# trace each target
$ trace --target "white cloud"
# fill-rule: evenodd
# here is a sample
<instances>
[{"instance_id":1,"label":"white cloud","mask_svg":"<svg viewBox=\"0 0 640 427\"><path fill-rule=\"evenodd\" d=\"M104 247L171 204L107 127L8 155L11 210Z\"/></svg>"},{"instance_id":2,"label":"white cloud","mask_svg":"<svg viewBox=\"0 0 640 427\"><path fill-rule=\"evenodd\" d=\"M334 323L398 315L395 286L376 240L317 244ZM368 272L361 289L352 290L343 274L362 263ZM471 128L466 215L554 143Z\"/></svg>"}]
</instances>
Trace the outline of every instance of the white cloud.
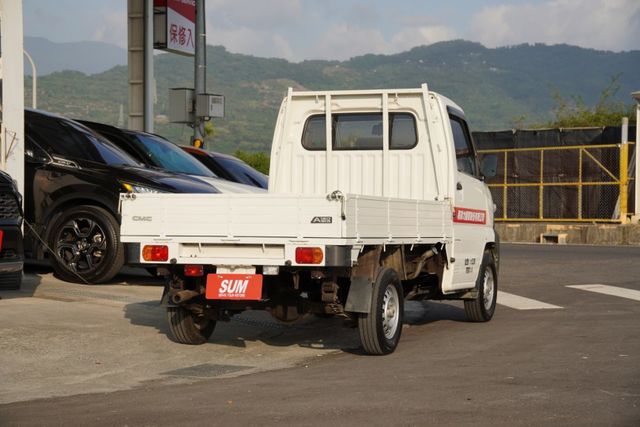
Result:
<instances>
[{"instance_id":1,"label":"white cloud","mask_svg":"<svg viewBox=\"0 0 640 427\"><path fill-rule=\"evenodd\" d=\"M550 44L565 43L591 48L611 50L637 49L640 36L640 0L547 0L539 3L524 3L512 5L504 4L484 8L472 18L469 37L491 47L527 43L540 42Z\"/></svg>"},{"instance_id":2,"label":"white cloud","mask_svg":"<svg viewBox=\"0 0 640 427\"><path fill-rule=\"evenodd\" d=\"M271 0L263 2L259 2L244 0L208 0L206 3L206 15L209 22L212 26L224 29L231 29L239 27L245 27L257 30L274 30L279 26L290 25L302 17L303 9L299 0Z\"/></svg>"},{"instance_id":3,"label":"white cloud","mask_svg":"<svg viewBox=\"0 0 640 427\"><path fill-rule=\"evenodd\" d=\"M100 14L101 20L96 27L91 37L91 41L99 41L117 45L123 48L127 48L127 18L126 13L110 12L112 13L104 13Z\"/></svg>"},{"instance_id":4,"label":"white cloud","mask_svg":"<svg viewBox=\"0 0 640 427\"><path fill-rule=\"evenodd\" d=\"M427 45L442 41L456 38L456 32L451 28L440 25L425 25L405 28L386 39L380 29L369 27L354 27L343 23L332 26L311 46L318 58L322 58L343 60L356 56L370 53L377 54L392 54L407 50L420 45Z\"/></svg>"},{"instance_id":5,"label":"white cloud","mask_svg":"<svg viewBox=\"0 0 640 427\"><path fill-rule=\"evenodd\" d=\"M209 0L207 4L208 43L225 45L230 51L261 56L273 56L295 61L307 59L333 59L342 60L369 53L380 54L396 53L423 44L430 44L440 41L455 38L456 31L435 21L433 17L417 16L421 19L411 19L396 17L392 19L382 13L379 8L368 3L344 3L333 1L311 3L300 0L271 0L267 2L251 2L247 0Z\"/></svg>"},{"instance_id":6,"label":"white cloud","mask_svg":"<svg viewBox=\"0 0 640 427\"><path fill-rule=\"evenodd\" d=\"M405 29L394 35L390 44L391 48L389 49L395 52L407 50L419 45L428 45L442 41L451 40L456 38L456 31L449 27L442 25L423 25Z\"/></svg>"},{"instance_id":7,"label":"white cloud","mask_svg":"<svg viewBox=\"0 0 640 427\"><path fill-rule=\"evenodd\" d=\"M291 60L295 59L293 51L289 45L288 41L282 36L269 31L257 30L245 27L222 29L210 28L207 32L207 40L208 44L212 44L225 46L229 51L255 55L262 57L274 57L283 58Z\"/></svg>"},{"instance_id":8,"label":"white cloud","mask_svg":"<svg viewBox=\"0 0 640 427\"><path fill-rule=\"evenodd\" d=\"M276 57L294 60L295 56L287 38L279 32L284 27L298 21L302 11L299 0L272 0L260 3L234 0L208 0L207 5L207 44L222 45L231 51L265 57Z\"/></svg>"},{"instance_id":9,"label":"white cloud","mask_svg":"<svg viewBox=\"0 0 640 427\"><path fill-rule=\"evenodd\" d=\"M340 23L331 26L323 33L311 44L309 52L313 54L313 58L322 59L330 59L343 60L358 55L366 53L380 54L388 52L388 45L380 31L374 28L353 27L345 23Z\"/></svg>"}]
</instances>

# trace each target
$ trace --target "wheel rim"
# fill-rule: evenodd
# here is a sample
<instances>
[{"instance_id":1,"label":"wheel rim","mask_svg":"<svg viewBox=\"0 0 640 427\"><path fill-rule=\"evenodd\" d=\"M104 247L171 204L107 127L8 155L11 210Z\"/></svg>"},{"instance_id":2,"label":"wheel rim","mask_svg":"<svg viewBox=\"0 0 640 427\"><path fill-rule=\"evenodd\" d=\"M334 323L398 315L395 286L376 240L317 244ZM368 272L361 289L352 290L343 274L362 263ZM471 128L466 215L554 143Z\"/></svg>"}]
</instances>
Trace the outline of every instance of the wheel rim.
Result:
<instances>
[{"instance_id":1,"label":"wheel rim","mask_svg":"<svg viewBox=\"0 0 640 427\"><path fill-rule=\"evenodd\" d=\"M382 327L385 338L392 339L396 333L398 327L400 315L398 293L394 285L388 285L383 298L382 309Z\"/></svg>"},{"instance_id":2,"label":"wheel rim","mask_svg":"<svg viewBox=\"0 0 640 427\"><path fill-rule=\"evenodd\" d=\"M484 307L486 311L490 311L492 309L494 297L495 289L493 270L489 267L487 267L484 274L483 291L483 299Z\"/></svg>"},{"instance_id":3,"label":"wheel rim","mask_svg":"<svg viewBox=\"0 0 640 427\"><path fill-rule=\"evenodd\" d=\"M62 260L67 268L75 272L84 273L92 271L98 268L103 261L108 244L106 239L104 230L95 220L85 217L78 217L70 220L63 224L57 236L55 250L60 260Z\"/></svg>"}]
</instances>

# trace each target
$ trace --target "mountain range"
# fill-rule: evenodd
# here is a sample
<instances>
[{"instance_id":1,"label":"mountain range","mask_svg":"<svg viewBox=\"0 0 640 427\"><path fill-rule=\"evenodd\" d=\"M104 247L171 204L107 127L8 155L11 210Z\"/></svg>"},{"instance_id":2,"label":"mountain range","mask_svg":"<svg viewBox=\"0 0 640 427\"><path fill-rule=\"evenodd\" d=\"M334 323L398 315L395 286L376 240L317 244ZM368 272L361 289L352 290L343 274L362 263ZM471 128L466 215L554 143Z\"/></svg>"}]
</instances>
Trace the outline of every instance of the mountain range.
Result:
<instances>
[{"instance_id":1,"label":"mountain range","mask_svg":"<svg viewBox=\"0 0 640 427\"><path fill-rule=\"evenodd\" d=\"M43 76L58 71L70 70L79 71L86 74L93 74L103 72L117 65L126 65L127 59L127 51L115 45L107 43L87 41L79 42L57 43L41 37L28 37L24 38L24 48L32 57L36 65L38 75ZM25 74L31 75L32 71L29 63L25 59Z\"/></svg>"},{"instance_id":2,"label":"mountain range","mask_svg":"<svg viewBox=\"0 0 640 427\"><path fill-rule=\"evenodd\" d=\"M288 88L313 90L416 87L425 82L434 90L454 100L463 107L474 130L494 130L545 123L551 119L554 106L553 94L557 93L566 98L580 97L588 104L594 104L605 87L615 78L620 88L614 99L629 104L633 103L629 93L640 89L640 51L616 52L592 50L566 45L522 45L498 48L487 48L477 43L459 40L418 47L395 55L364 55L345 61L316 60L293 63L283 59L259 57L228 52L223 46L207 46L207 83L208 92L224 94L226 98L226 118L213 120L214 132L207 142L208 148L224 152L243 151L269 151L279 105ZM128 95L126 66L119 65L95 73L70 60L66 62L72 70L57 71L39 78L38 103L41 108L72 117L117 124L121 107L126 118ZM156 104L156 132L178 142L187 142L192 131L188 126L166 123L169 88L193 86L193 59L171 54L155 56ZM96 56L107 58L102 52L103 46L93 45L88 52L72 51L71 56L97 63ZM30 80L25 79L26 105L30 103Z\"/></svg>"}]
</instances>

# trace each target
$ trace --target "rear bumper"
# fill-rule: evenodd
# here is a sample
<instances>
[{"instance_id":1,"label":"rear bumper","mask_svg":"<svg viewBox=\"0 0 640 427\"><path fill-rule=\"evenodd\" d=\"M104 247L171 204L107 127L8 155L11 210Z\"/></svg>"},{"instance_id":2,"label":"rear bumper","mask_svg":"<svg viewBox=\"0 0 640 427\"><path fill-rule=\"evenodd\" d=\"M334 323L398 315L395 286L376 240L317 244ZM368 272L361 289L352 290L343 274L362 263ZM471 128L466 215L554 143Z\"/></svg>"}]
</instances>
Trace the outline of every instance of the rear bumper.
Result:
<instances>
[{"instance_id":1,"label":"rear bumper","mask_svg":"<svg viewBox=\"0 0 640 427\"><path fill-rule=\"evenodd\" d=\"M173 264L231 265L254 265L305 267L352 267L352 246L346 245L331 245L294 243L281 244L201 244L164 243L149 243L157 246L158 244L168 246L169 256L167 262L148 262L143 260L141 253L146 243L125 243L126 258L128 265L143 266L165 266ZM322 261L318 264L297 264L295 252L297 247L319 247L324 254Z\"/></svg>"},{"instance_id":2,"label":"rear bumper","mask_svg":"<svg viewBox=\"0 0 640 427\"><path fill-rule=\"evenodd\" d=\"M0 274L18 272L23 270L23 261L20 261L16 262L0 262Z\"/></svg>"},{"instance_id":3,"label":"rear bumper","mask_svg":"<svg viewBox=\"0 0 640 427\"><path fill-rule=\"evenodd\" d=\"M0 248L0 273L8 273L21 271L23 267L24 257L24 253L23 238L21 230L18 226L11 225L13 226L0 225L0 229L2 232L2 240Z\"/></svg>"}]
</instances>

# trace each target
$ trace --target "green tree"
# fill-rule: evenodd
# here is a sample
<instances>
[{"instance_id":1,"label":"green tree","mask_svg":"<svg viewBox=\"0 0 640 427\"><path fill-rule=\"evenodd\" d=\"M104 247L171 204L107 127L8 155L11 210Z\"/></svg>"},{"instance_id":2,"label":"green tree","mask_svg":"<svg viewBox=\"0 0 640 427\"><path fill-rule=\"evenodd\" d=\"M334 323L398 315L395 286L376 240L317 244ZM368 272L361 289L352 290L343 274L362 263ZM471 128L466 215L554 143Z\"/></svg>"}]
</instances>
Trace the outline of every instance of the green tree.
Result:
<instances>
[{"instance_id":1,"label":"green tree","mask_svg":"<svg viewBox=\"0 0 640 427\"><path fill-rule=\"evenodd\" d=\"M205 122L204 127L205 138L214 136L215 129L213 124L210 120Z\"/></svg>"},{"instance_id":2,"label":"green tree","mask_svg":"<svg viewBox=\"0 0 640 427\"><path fill-rule=\"evenodd\" d=\"M623 117L629 117L630 121L635 119L634 106L624 104L624 102L615 100L615 96L620 89L619 79L620 75L612 77L610 83L603 89L595 106L591 107L586 104L581 96L573 96L568 99L564 97L557 91L552 95L556 103L554 110L555 119L545 125L546 126L555 128L588 127L619 126Z\"/></svg>"}]
</instances>

